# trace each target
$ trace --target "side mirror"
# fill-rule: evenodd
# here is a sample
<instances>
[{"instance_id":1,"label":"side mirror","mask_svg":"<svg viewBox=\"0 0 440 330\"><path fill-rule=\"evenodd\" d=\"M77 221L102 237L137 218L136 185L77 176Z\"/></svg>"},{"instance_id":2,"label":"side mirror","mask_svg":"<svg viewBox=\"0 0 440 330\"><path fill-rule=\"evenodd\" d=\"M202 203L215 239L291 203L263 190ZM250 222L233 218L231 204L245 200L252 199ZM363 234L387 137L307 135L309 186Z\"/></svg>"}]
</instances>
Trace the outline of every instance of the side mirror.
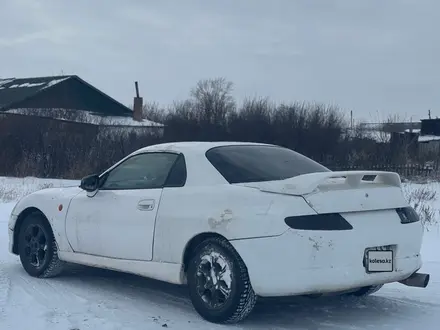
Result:
<instances>
[{"instance_id":1,"label":"side mirror","mask_svg":"<svg viewBox=\"0 0 440 330\"><path fill-rule=\"evenodd\" d=\"M81 181L80 188L88 192L92 192L96 191L99 187L99 176L95 174L84 177Z\"/></svg>"}]
</instances>

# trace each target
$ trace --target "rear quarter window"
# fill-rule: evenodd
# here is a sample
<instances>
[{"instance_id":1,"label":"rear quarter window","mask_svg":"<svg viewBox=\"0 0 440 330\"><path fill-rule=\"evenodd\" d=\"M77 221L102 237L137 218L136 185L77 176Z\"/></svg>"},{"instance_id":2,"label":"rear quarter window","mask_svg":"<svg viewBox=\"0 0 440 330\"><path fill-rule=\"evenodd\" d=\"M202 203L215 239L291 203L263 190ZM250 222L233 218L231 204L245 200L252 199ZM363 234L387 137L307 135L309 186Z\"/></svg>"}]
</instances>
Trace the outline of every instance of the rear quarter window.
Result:
<instances>
[{"instance_id":1,"label":"rear quarter window","mask_svg":"<svg viewBox=\"0 0 440 330\"><path fill-rule=\"evenodd\" d=\"M307 157L287 148L275 146L249 145L235 145L229 146L214 147L206 152L206 156L209 161L226 180L232 184L236 183L259 182L266 181L281 180L305 174L319 172L327 172L331 170Z\"/></svg>"}]
</instances>

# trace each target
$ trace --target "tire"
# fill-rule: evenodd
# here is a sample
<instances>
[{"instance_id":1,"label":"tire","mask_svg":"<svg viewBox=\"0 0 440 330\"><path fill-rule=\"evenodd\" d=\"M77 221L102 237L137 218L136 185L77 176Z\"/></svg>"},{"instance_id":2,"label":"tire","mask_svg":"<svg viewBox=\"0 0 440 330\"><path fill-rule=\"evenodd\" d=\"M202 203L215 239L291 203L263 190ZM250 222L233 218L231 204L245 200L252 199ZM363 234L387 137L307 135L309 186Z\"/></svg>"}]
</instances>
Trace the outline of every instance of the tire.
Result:
<instances>
[{"instance_id":1,"label":"tire","mask_svg":"<svg viewBox=\"0 0 440 330\"><path fill-rule=\"evenodd\" d=\"M363 287L359 289L356 291L349 293L350 296L361 297L365 297L375 293L380 290L383 286L383 284L381 285L371 286Z\"/></svg>"},{"instance_id":2,"label":"tire","mask_svg":"<svg viewBox=\"0 0 440 330\"><path fill-rule=\"evenodd\" d=\"M58 250L55 238L52 229L44 215L37 213L30 213L24 220L20 228L18 239L18 247L20 259L23 267L28 274L33 277L46 278L54 277L58 275L63 271L64 262L58 259Z\"/></svg>"},{"instance_id":3,"label":"tire","mask_svg":"<svg viewBox=\"0 0 440 330\"><path fill-rule=\"evenodd\" d=\"M213 323L230 324L239 322L245 319L252 311L256 303L257 297L251 285L247 269L243 261L234 248L224 239L215 237L206 239L196 248L189 265L187 275L190 297L195 310L206 320ZM218 297L217 301L218 305L212 302L212 297ZM214 276L210 269L219 276ZM222 293L221 288L225 292L229 294ZM206 289L206 287L211 287L211 289Z\"/></svg>"}]
</instances>

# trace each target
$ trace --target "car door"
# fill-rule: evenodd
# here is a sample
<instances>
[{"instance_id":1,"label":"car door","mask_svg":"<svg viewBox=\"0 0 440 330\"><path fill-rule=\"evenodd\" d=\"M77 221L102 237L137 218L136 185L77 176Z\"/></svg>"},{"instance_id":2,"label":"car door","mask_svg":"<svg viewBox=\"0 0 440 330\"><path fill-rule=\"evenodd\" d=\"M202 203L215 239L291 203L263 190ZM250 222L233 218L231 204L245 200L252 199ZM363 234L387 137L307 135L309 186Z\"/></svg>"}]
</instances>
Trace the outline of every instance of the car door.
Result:
<instances>
[{"instance_id":1,"label":"car door","mask_svg":"<svg viewBox=\"0 0 440 330\"><path fill-rule=\"evenodd\" d=\"M156 217L163 188L172 167L178 157L178 154L167 152L154 152L137 154L128 158L101 176L102 181L99 190L91 197L84 190L71 201L66 219L66 226L67 236L75 252L105 257L133 260L152 260L153 239Z\"/></svg>"}]
</instances>

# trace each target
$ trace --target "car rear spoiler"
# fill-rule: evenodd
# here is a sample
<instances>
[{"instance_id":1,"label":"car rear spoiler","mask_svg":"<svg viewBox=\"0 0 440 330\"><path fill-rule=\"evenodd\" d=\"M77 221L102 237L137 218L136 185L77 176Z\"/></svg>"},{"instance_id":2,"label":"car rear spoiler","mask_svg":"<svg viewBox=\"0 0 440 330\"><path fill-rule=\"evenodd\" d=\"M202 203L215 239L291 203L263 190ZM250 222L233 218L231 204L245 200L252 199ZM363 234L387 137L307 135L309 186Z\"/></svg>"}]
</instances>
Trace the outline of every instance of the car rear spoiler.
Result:
<instances>
[{"instance_id":1,"label":"car rear spoiler","mask_svg":"<svg viewBox=\"0 0 440 330\"><path fill-rule=\"evenodd\" d=\"M399 174L394 172L378 171L338 171L332 172L322 172L305 174L283 180L277 181L261 182L257 184L244 184L247 186L253 186L260 189L262 191L278 193L282 193L290 195L297 195L299 196L309 194L313 192L319 187L325 184L331 179L346 179L342 182L338 182L338 184L343 185L350 189L354 189L360 186L361 182L367 182L371 184L377 184L401 188L401 180ZM375 176L374 180L363 181L365 176Z\"/></svg>"}]
</instances>

